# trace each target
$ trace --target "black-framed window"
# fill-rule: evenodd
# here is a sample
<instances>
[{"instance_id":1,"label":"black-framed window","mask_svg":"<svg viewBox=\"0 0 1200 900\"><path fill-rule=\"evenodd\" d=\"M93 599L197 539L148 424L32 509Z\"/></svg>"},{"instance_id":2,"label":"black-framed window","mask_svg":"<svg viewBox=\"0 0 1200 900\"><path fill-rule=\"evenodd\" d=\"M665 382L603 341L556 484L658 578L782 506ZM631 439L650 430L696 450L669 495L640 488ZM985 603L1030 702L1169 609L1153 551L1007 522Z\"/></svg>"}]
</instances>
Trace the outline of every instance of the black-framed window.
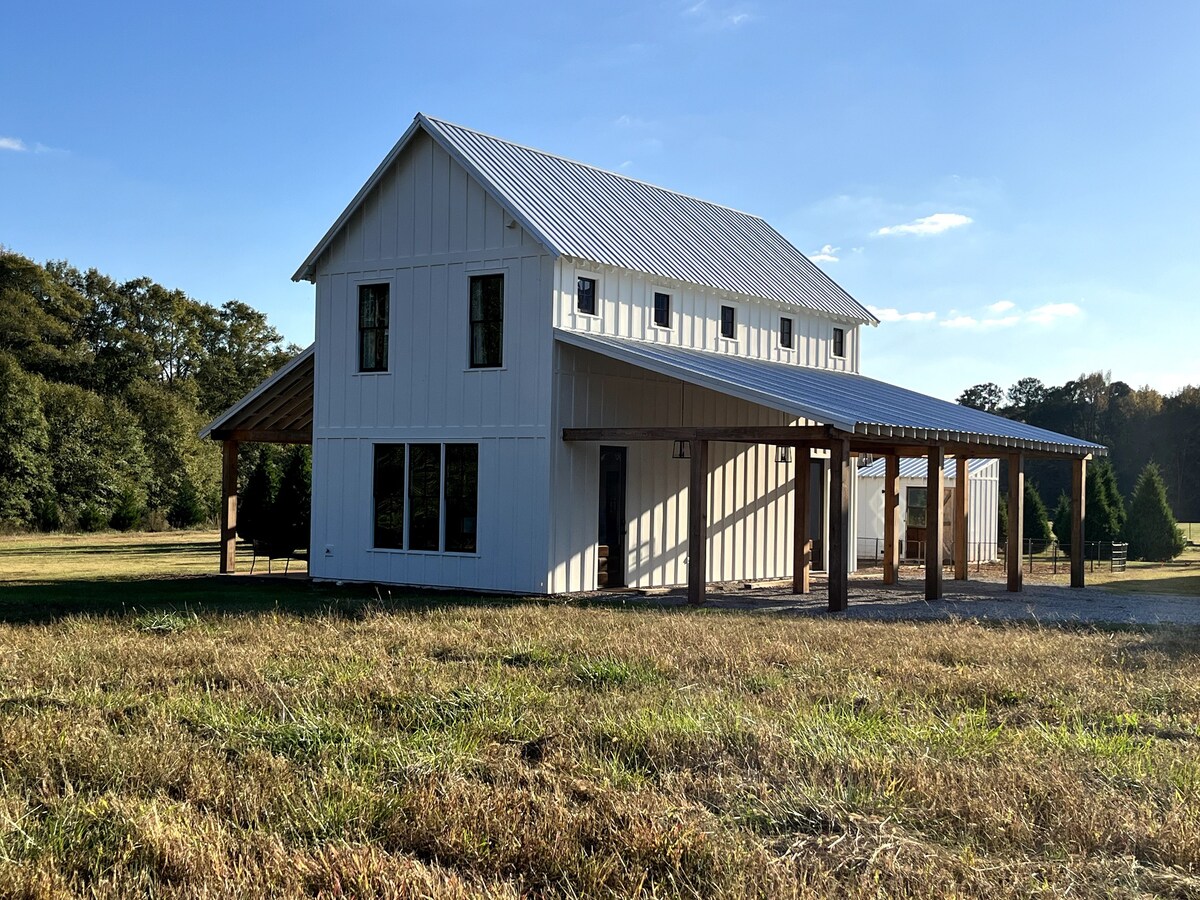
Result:
<instances>
[{"instance_id":1,"label":"black-framed window","mask_svg":"<svg viewBox=\"0 0 1200 900\"><path fill-rule=\"evenodd\" d=\"M793 319L789 317L781 317L780 322L780 343L781 347L789 349L793 348Z\"/></svg>"},{"instance_id":2,"label":"black-framed window","mask_svg":"<svg viewBox=\"0 0 1200 900\"><path fill-rule=\"evenodd\" d=\"M386 372L388 367L389 284L359 284L359 315L358 322L359 344L359 372Z\"/></svg>"},{"instance_id":3,"label":"black-framed window","mask_svg":"<svg viewBox=\"0 0 1200 900\"><path fill-rule=\"evenodd\" d=\"M442 448L440 444L412 444L410 448L410 461L408 481L409 523L408 550L436 551L440 549L440 519L441 463Z\"/></svg>"},{"instance_id":4,"label":"black-framed window","mask_svg":"<svg viewBox=\"0 0 1200 900\"><path fill-rule=\"evenodd\" d=\"M734 306L721 306L721 335L725 338L735 338L735 333L736 315Z\"/></svg>"},{"instance_id":5,"label":"black-framed window","mask_svg":"<svg viewBox=\"0 0 1200 900\"><path fill-rule=\"evenodd\" d=\"M835 357L845 357L845 329L834 327L833 331L832 352Z\"/></svg>"},{"instance_id":6,"label":"black-framed window","mask_svg":"<svg viewBox=\"0 0 1200 900\"><path fill-rule=\"evenodd\" d=\"M927 524L927 505L928 495L927 488L909 486L907 490L906 503L906 527L915 528L925 528Z\"/></svg>"},{"instance_id":7,"label":"black-framed window","mask_svg":"<svg viewBox=\"0 0 1200 900\"><path fill-rule=\"evenodd\" d=\"M596 278L578 277L577 282L577 310L581 313L594 315L596 311Z\"/></svg>"},{"instance_id":8,"label":"black-framed window","mask_svg":"<svg viewBox=\"0 0 1200 900\"><path fill-rule=\"evenodd\" d=\"M504 275L496 274L470 276L470 368L485 368L500 367L503 363L503 349Z\"/></svg>"},{"instance_id":9,"label":"black-framed window","mask_svg":"<svg viewBox=\"0 0 1200 900\"><path fill-rule=\"evenodd\" d=\"M671 295L663 292L654 292L654 324L660 327L671 328Z\"/></svg>"},{"instance_id":10,"label":"black-framed window","mask_svg":"<svg viewBox=\"0 0 1200 900\"><path fill-rule=\"evenodd\" d=\"M387 549L403 549L404 543L406 449L404 444L378 444L374 446L373 485L373 518L374 528L373 547Z\"/></svg>"},{"instance_id":11,"label":"black-framed window","mask_svg":"<svg viewBox=\"0 0 1200 900\"><path fill-rule=\"evenodd\" d=\"M447 444L445 448L444 513L444 545L447 552L475 552L478 496L478 444Z\"/></svg>"}]
</instances>

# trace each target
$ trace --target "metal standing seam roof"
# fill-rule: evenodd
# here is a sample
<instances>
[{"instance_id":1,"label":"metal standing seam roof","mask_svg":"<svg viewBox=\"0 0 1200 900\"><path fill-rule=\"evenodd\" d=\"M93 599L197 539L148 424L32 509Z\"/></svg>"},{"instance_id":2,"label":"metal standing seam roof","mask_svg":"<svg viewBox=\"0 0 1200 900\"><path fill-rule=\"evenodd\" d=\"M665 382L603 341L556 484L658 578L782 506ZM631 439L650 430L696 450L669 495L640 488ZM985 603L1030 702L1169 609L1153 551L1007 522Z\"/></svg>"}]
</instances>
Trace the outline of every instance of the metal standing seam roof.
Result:
<instances>
[{"instance_id":1,"label":"metal standing seam roof","mask_svg":"<svg viewBox=\"0 0 1200 900\"><path fill-rule=\"evenodd\" d=\"M268 431L312 432L314 407L314 343L290 360L201 430L200 437L217 437L226 432L259 430Z\"/></svg>"},{"instance_id":2,"label":"metal standing seam roof","mask_svg":"<svg viewBox=\"0 0 1200 900\"><path fill-rule=\"evenodd\" d=\"M927 474L927 459L923 457L901 457L899 461L899 478L925 478ZM880 457L868 465L858 468L857 473L859 478L884 478L886 473L886 460ZM997 463L995 458L969 458L968 463L968 476L973 476ZM957 461L952 457L947 459L944 465L944 475L948 482L956 481Z\"/></svg>"},{"instance_id":3,"label":"metal standing seam roof","mask_svg":"<svg viewBox=\"0 0 1200 900\"><path fill-rule=\"evenodd\" d=\"M420 126L501 200L525 226L555 254L738 294L790 304L856 322L877 324L878 320L762 218L475 131L466 127L418 114L412 126L297 272L293 279L308 277L317 258Z\"/></svg>"},{"instance_id":4,"label":"metal standing seam roof","mask_svg":"<svg viewBox=\"0 0 1200 900\"><path fill-rule=\"evenodd\" d=\"M1076 456L1108 453L1104 446L966 407L857 374L739 357L727 354L564 330L555 328L556 340L654 371L851 433L911 440L937 440L1057 453Z\"/></svg>"}]
</instances>

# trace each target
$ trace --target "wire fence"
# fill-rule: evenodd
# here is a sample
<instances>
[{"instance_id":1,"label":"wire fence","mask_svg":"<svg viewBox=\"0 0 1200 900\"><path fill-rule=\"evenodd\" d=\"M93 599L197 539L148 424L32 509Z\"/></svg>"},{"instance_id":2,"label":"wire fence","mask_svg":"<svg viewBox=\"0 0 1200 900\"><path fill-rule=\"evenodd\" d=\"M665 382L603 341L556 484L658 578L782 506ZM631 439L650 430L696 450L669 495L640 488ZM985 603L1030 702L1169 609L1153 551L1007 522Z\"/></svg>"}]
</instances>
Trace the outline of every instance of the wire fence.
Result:
<instances>
[{"instance_id":1,"label":"wire fence","mask_svg":"<svg viewBox=\"0 0 1200 900\"><path fill-rule=\"evenodd\" d=\"M857 555L859 567L882 566L885 541L880 538L867 538L859 537L857 543ZM996 563L1000 558L996 542L968 542L968 565L979 572L985 565ZM928 542L922 541L902 541L900 543L900 554L899 565L924 566ZM954 559L953 542L948 542L943 548L944 562L949 565Z\"/></svg>"},{"instance_id":2,"label":"wire fence","mask_svg":"<svg viewBox=\"0 0 1200 900\"><path fill-rule=\"evenodd\" d=\"M1053 574L1070 570L1070 545L1064 542L1024 539L1022 551L1022 568L1031 573L1038 570L1049 571ZM1128 544L1108 541L1090 541L1083 544L1085 564L1090 572L1095 572L1098 564L1102 569L1107 564L1109 572L1124 572L1128 558ZM1006 564L1007 548L1005 544L994 542L969 542L968 547L968 566L979 572L986 564ZM859 568L882 566L885 540L859 537L857 547ZM899 565L925 566L927 541L901 541ZM951 541L943 549L944 563L951 564L954 558L954 549Z\"/></svg>"}]
</instances>

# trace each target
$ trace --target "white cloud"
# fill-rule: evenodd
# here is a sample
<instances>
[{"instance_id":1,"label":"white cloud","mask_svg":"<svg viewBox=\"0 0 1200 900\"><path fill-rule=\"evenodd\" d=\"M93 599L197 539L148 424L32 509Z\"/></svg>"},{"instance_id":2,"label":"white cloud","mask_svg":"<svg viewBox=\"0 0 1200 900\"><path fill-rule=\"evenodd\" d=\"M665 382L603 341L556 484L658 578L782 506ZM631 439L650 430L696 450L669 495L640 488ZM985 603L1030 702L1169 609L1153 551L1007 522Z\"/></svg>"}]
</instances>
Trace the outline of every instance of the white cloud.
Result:
<instances>
[{"instance_id":1,"label":"white cloud","mask_svg":"<svg viewBox=\"0 0 1200 900\"><path fill-rule=\"evenodd\" d=\"M711 0L697 0L699 1L684 7L684 14L697 19L705 28L737 28L755 18L741 4L733 5L709 2Z\"/></svg>"},{"instance_id":2,"label":"white cloud","mask_svg":"<svg viewBox=\"0 0 1200 900\"><path fill-rule=\"evenodd\" d=\"M977 326L980 322L976 318L966 315L959 315L942 321L941 325L944 327L957 328L968 328Z\"/></svg>"},{"instance_id":3,"label":"white cloud","mask_svg":"<svg viewBox=\"0 0 1200 900\"><path fill-rule=\"evenodd\" d=\"M915 321L930 321L936 319L936 313L932 311L926 312L915 312L903 313L893 308L880 308L868 305L868 310L882 322Z\"/></svg>"},{"instance_id":4,"label":"white cloud","mask_svg":"<svg viewBox=\"0 0 1200 900\"><path fill-rule=\"evenodd\" d=\"M1008 327L1016 324L1021 321L1021 315L1012 315L1004 317L987 319L982 320L979 324L985 328Z\"/></svg>"},{"instance_id":5,"label":"white cloud","mask_svg":"<svg viewBox=\"0 0 1200 900\"><path fill-rule=\"evenodd\" d=\"M874 232L874 236L902 235L906 234L925 235L938 234L954 228L962 227L972 223L973 219L968 216L956 213L936 213L932 215L916 219L912 222L896 225L883 227Z\"/></svg>"},{"instance_id":6,"label":"white cloud","mask_svg":"<svg viewBox=\"0 0 1200 900\"><path fill-rule=\"evenodd\" d=\"M5 150L21 152L27 151L29 148L23 141L17 138L5 137L0 137L0 150Z\"/></svg>"},{"instance_id":7,"label":"white cloud","mask_svg":"<svg viewBox=\"0 0 1200 900\"><path fill-rule=\"evenodd\" d=\"M1050 324L1059 319L1078 316L1082 314L1082 309L1075 303L1066 302L1046 304L1036 308L1026 315L1027 321L1039 324Z\"/></svg>"},{"instance_id":8,"label":"white cloud","mask_svg":"<svg viewBox=\"0 0 1200 900\"><path fill-rule=\"evenodd\" d=\"M814 262L837 262L840 258L836 255L840 249L829 244L827 244L815 253L807 255L809 259Z\"/></svg>"},{"instance_id":9,"label":"white cloud","mask_svg":"<svg viewBox=\"0 0 1200 900\"><path fill-rule=\"evenodd\" d=\"M987 306L988 311L997 314L1011 310L1016 306L1013 302L1006 300L1001 300Z\"/></svg>"}]
</instances>

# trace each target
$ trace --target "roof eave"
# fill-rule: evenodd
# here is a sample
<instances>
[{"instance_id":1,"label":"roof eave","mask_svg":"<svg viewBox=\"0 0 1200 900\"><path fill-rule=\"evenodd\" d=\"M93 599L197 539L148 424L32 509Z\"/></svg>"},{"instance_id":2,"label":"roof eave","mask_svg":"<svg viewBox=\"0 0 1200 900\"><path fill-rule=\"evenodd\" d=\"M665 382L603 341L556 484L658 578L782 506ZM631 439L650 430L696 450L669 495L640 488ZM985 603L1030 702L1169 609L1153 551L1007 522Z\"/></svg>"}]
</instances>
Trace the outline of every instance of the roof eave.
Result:
<instances>
[{"instance_id":1,"label":"roof eave","mask_svg":"<svg viewBox=\"0 0 1200 900\"><path fill-rule=\"evenodd\" d=\"M315 353L315 341L291 359L270 376L258 384L232 406L203 427L198 434L201 439L210 437L225 424L302 364Z\"/></svg>"}]
</instances>

